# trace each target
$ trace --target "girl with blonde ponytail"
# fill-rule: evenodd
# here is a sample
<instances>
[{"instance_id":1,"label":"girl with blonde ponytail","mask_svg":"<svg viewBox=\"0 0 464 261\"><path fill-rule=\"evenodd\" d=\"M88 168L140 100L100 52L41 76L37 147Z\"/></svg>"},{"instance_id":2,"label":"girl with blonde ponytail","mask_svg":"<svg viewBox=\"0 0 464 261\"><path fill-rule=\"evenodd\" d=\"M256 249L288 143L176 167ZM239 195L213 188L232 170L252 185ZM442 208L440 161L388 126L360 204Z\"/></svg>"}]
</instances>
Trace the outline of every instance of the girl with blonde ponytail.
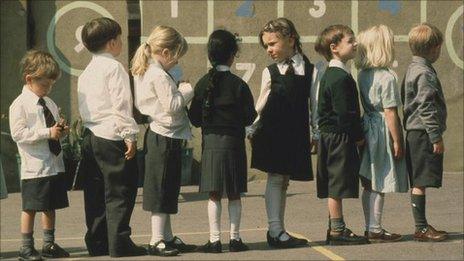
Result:
<instances>
[{"instance_id":1,"label":"girl with blonde ponytail","mask_svg":"<svg viewBox=\"0 0 464 261\"><path fill-rule=\"evenodd\" d=\"M186 52L188 48L186 41L181 34L171 27L165 26L156 26L148 38L138 49L132 61L131 71L134 77L135 91L135 104L140 112L148 116L150 124L145 137L145 148L147 152L145 156L145 171L143 195L143 209L151 212L152 237L148 247L148 255L173 256L181 252L189 252L195 250L196 246L186 244L180 239L172 234L170 215L178 212L178 196L180 191L181 169L181 145L183 141L191 139L190 123L186 111L186 107L193 97L193 89L189 83L183 82L178 85L168 71L176 65L178 61Z\"/></svg>"}]
</instances>

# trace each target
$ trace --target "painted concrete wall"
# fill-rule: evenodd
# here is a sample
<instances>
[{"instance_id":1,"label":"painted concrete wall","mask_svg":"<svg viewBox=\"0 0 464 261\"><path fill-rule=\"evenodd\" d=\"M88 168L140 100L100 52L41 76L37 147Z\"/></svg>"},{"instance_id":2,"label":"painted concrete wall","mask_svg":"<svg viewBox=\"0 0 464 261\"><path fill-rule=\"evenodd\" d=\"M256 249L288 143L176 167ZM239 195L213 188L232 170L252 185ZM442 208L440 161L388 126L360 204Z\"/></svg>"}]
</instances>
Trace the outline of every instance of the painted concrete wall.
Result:
<instances>
[{"instance_id":1,"label":"painted concrete wall","mask_svg":"<svg viewBox=\"0 0 464 261\"><path fill-rule=\"evenodd\" d=\"M413 25L425 21L435 24L445 35L445 42L442 49L442 55L435 65L443 86L449 110L448 129L445 135L446 152L445 157L445 172L463 172L463 99L464 95L463 78L463 5L461 1L424 0L420 1L378 0L364 1L256 1L251 0L239 1L191 1L187 0L153 1L140 1L142 36L148 36L154 26L162 24L173 26L184 35L189 43L189 51L174 71L177 77L190 80L193 84L208 70L206 50L207 37L215 28L225 28L238 34L243 38L239 57L233 66L233 72L242 77L250 86L256 101L258 97L262 70L272 62L265 52L259 45L257 35L262 27L268 20L282 16L289 18L294 22L302 38L303 50L316 65L321 66L323 58L315 53L314 44L317 34L328 25L338 23L350 25L354 31L358 32L373 25L382 23L391 27L395 34L397 56L394 68L401 80L411 57L407 42L407 33ZM127 39L127 7L125 1L31 1L33 17L35 45L40 48L52 52L59 61L63 70L63 76L57 84L51 96L61 106L68 117L74 120L78 114L77 109L76 90L77 76L89 61L91 56L82 46L78 36L79 29L87 20L99 16L111 16L121 24L123 29L123 39ZM19 76L15 67L25 50L26 18L20 14L20 1L1 1L2 9L1 41L2 45L1 58L2 65L1 78L1 114L7 114L9 104L19 94L21 86ZM194 129L195 139L189 144L194 147L194 158L198 160L200 156L200 130ZM4 139L2 135L2 157L10 159L14 149L3 147ZM127 45L119 60L128 68ZM260 177L262 173L250 169L250 177ZM1 131L7 131L6 121L2 120ZM352 74L356 75L356 70L352 66Z\"/></svg>"}]
</instances>

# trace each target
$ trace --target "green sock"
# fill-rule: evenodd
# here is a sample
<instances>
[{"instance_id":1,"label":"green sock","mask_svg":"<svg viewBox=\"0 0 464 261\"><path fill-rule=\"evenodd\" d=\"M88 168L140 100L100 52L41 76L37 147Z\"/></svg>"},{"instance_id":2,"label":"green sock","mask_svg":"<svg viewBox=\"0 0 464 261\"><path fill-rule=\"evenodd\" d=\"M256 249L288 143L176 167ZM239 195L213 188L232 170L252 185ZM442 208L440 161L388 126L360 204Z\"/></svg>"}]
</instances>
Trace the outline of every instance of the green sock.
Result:
<instances>
[{"instance_id":1,"label":"green sock","mask_svg":"<svg viewBox=\"0 0 464 261\"><path fill-rule=\"evenodd\" d=\"M332 231L336 231L339 232L344 230L346 226L344 221L343 218L343 217L339 218L330 218L330 227Z\"/></svg>"},{"instance_id":2,"label":"green sock","mask_svg":"<svg viewBox=\"0 0 464 261\"><path fill-rule=\"evenodd\" d=\"M55 229L44 229L43 232L44 235L43 240L44 245L45 245L49 244L54 243L54 235Z\"/></svg>"},{"instance_id":3,"label":"green sock","mask_svg":"<svg viewBox=\"0 0 464 261\"><path fill-rule=\"evenodd\" d=\"M412 211L415 223L416 229L416 231L420 231L428 226L425 214L426 195L419 195L411 194L411 199Z\"/></svg>"},{"instance_id":4,"label":"green sock","mask_svg":"<svg viewBox=\"0 0 464 261\"><path fill-rule=\"evenodd\" d=\"M22 235L22 246L25 248L30 248L34 247L33 231L29 233L21 233Z\"/></svg>"}]
</instances>

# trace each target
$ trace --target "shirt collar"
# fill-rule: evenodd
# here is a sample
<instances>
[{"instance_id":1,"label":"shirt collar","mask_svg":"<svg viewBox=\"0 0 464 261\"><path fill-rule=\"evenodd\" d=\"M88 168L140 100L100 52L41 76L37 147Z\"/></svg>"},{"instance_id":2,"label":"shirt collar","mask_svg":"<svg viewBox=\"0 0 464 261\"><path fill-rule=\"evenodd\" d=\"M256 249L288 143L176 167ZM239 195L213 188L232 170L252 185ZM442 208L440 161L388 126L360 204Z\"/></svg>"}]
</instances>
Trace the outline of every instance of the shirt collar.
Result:
<instances>
[{"instance_id":1,"label":"shirt collar","mask_svg":"<svg viewBox=\"0 0 464 261\"><path fill-rule=\"evenodd\" d=\"M230 67L226 65L217 65L216 68L217 71L222 72L230 71Z\"/></svg>"},{"instance_id":2,"label":"shirt collar","mask_svg":"<svg viewBox=\"0 0 464 261\"><path fill-rule=\"evenodd\" d=\"M348 73L349 75L350 73L350 72L347 67L346 64L339 60L335 59L331 59L329 63L328 67L337 67L342 69Z\"/></svg>"},{"instance_id":3,"label":"shirt collar","mask_svg":"<svg viewBox=\"0 0 464 261\"><path fill-rule=\"evenodd\" d=\"M413 56L412 59L412 61L418 63L426 65L430 67L432 67L432 65L427 59L420 56Z\"/></svg>"},{"instance_id":4,"label":"shirt collar","mask_svg":"<svg viewBox=\"0 0 464 261\"><path fill-rule=\"evenodd\" d=\"M31 91L27 85L24 85L22 90L22 94L26 96L26 98L32 102L32 104L38 104L40 97L35 94L35 93Z\"/></svg>"},{"instance_id":5,"label":"shirt collar","mask_svg":"<svg viewBox=\"0 0 464 261\"><path fill-rule=\"evenodd\" d=\"M290 58L293 62L294 67L295 66L299 66L298 65L303 62L303 56L298 52ZM284 60L277 63L280 65L282 65L286 64L286 60Z\"/></svg>"},{"instance_id":6,"label":"shirt collar","mask_svg":"<svg viewBox=\"0 0 464 261\"><path fill-rule=\"evenodd\" d=\"M115 57L109 53L105 52L101 52L103 53L97 53L93 54L94 59L95 58L104 57L108 58L115 59Z\"/></svg>"}]
</instances>

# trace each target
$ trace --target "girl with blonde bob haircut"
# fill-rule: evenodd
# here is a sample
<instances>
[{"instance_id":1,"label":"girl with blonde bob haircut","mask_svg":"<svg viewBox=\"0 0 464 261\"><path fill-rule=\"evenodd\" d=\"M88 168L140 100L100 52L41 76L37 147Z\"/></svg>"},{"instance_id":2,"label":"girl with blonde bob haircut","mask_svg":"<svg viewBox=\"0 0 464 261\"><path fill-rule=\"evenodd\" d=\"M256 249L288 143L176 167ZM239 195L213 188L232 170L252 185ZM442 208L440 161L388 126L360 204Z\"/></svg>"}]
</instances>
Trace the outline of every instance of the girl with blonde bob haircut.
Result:
<instances>
[{"instance_id":1,"label":"girl with blonde bob haircut","mask_svg":"<svg viewBox=\"0 0 464 261\"><path fill-rule=\"evenodd\" d=\"M360 170L360 175L363 187L362 202L365 218L365 235L372 242L391 242L401 240L402 236L398 234L388 232L382 228L381 221L383 209L384 193L395 192L408 192L408 186L406 166L403 150L403 140L401 124L396 109L401 106L396 73L391 69L394 59L394 35L390 28L384 25L378 25L370 28L360 33L357 38L358 42L358 55L355 61L356 68L361 69L358 75L358 81L364 113L363 119L365 139L367 145L363 152Z\"/></svg>"},{"instance_id":2,"label":"girl with blonde bob haircut","mask_svg":"<svg viewBox=\"0 0 464 261\"><path fill-rule=\"evenodd\" d=\"M179 59L186 53L188 47L185 38L173 28L166 26L156 26L148 38L138 49L134 57L131 70L134 77L134 84L135 104L141 113L147 115L149 120L149 127L145 135L144 148L146 152L145 159L145 170L143 196L143 209L151 212L152 237L148 246L148 255L173 256L181 252L187 252L195 250L196 246L186 244L180 239L172 234L170 215L178 213L178 198L180 190L181 172L181 144L192 137L186 108L193 96L193 88L189 83L183 82L178 84L168 72L177 64Z\"/></svg>"}]
</instances>

